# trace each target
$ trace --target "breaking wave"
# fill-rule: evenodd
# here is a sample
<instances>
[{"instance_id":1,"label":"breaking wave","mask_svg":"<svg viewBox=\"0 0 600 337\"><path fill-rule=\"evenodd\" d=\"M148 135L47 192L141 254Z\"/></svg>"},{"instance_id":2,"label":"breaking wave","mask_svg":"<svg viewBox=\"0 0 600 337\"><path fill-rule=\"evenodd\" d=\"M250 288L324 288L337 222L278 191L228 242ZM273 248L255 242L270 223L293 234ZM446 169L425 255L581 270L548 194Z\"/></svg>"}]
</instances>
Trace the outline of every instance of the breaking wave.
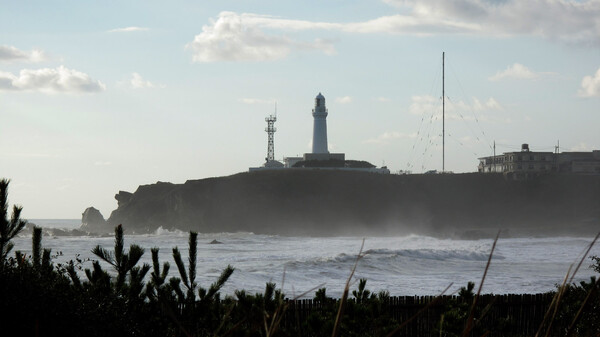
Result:
<instances>
[{"instance_id":1,"label":"breaking wave","mask_svg":"<svg viewBox=\"0 0 600 337\"><path fill-rule=\"evenodd\" d=\"M408 262L417 263L421 260L423 265L430 265L433 261L438 262L451 261L459 263L462 262L483 262L488 260L489 252L472 251L459 249L451 250L419 249L370 249L362 253L364 254L359 263L374 267L379 266L388 266ZM334 256L326 257L310 258L306 260L297 260L288 262L286 265L291 268L305 266L317 267L320 266L340 266L352 264L356 261L358 255L342 253ZM493 258L497 260L503 260L506 258L499 254L494 254Z\"/></svg>"},{"instance_id":2,"label":"breaking wave","mask_svg":"<svg viewBox=\"0 0 600 337\"><path fill-rule=\"evenodd\" d=\"M182 236L186 236L189 234L188 233L177 229L173 230L165 229L161 226L156 229L156 231L152 234L155 235L171 235Z\"/></svg>"},{"instance_id":3,"label":"breaking wave","mask_svg":"<svg viewBox=\"0 0 600 337\"><path fill-rule=\"evenodd\" d=\"M487 261L490 252L482 252L458 249L456 250L446 250L424 249L401 249L397 250L383 249L371 249L364 252L365 257L381 257L394 258L399 257L417 259L422 259L442 261L451 260L478 261ZM504 256L495 253L494 259L504 259Z\"/></svg>"}]
</instances>

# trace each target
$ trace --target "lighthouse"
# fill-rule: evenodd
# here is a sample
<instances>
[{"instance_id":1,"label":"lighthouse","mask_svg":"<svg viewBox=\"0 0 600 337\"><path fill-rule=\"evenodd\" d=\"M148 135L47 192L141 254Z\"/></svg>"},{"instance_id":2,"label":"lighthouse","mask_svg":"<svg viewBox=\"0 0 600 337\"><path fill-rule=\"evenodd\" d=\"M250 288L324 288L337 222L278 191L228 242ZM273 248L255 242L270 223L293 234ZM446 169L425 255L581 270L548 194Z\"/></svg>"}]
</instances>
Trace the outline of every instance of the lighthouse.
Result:
<instances>
[{"instance_id":1,"label":"lighthouse","mask_svg":"<svg viewBox=\"0 0 600 337\"><path fill-rule=\"evenodd\" d=\"M328 111L326 105L325 97L320 93L315 97L314 109L312 109L313 125L312 152L306 153L301 157L297 156L293 157L284 157L284 163L274 160L274 141L273 137L275 130L274 124L277 118L273 115L266 118L267 126L265 130L268 134L268 152L265 164L260 167L253 167L249 168L250 172L257 170L294 169L322 169L360 171L387 174L391 173L387 167L377 168L375 166L363 161L345 160L345 153L330 153L328 149L327 126L326 119L328 115Z\"/></svg>"},{"instance_id":2,"label":"lighthouse","mask_svg":"<svg viewBox=\"0 0 600 337\"><path fill-rule=\"evenodd\" d=\"M313 128L312 154L329 153L328 149L327 136L327 127L326 120L328 113L325 103L325 98L320 92L315 99L315 106L312 111L312 115L314 119Z\"/></svg>"}]
</instances>

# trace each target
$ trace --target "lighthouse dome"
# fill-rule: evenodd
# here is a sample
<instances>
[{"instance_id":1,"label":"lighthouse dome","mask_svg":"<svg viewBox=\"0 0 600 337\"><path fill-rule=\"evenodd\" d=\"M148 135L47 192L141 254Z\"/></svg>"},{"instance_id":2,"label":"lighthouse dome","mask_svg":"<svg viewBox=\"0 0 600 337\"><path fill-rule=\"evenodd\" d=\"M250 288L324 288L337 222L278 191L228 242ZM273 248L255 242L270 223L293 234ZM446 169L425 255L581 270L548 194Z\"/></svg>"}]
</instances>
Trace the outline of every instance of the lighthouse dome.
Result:
<instances>
[{"instance_id":1,"label":"lighthouse dome","mask_svg":"<svg viewBox=\"0 0 600 337\"><path fill-rule=\"evenodd\" d=\"M315 99L315 108L324 108L325 106L325 97L319 92Z\"/></svg>"}]
</instances>

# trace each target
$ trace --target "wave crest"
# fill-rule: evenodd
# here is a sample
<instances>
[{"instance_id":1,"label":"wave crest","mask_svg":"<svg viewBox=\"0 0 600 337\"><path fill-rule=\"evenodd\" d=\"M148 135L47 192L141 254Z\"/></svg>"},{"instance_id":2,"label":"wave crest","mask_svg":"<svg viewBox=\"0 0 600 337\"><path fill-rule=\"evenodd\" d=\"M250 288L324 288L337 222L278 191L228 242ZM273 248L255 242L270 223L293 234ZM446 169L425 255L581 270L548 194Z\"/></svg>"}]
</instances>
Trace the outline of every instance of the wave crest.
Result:
<instances>
[{"instance_id":1,"label":"wave crest","mask_svg":"<svg viewBox=\"0 0 600 337\"><path fill-rule=\"evenodd\" d=\"M185 232L178 229L171 230L163 228L161 225L160 227L158 227L154 233L151 234L156 235L172 235L183 236L188 235L188 232Z\"/></svg>"},{"instance_id":2,"label":"wave crest","mask_svg":"<svg viewBox=\"0 0 600 337\"><path fill-rule=\"evenodd\" d=\"M390 258L401 257L417 259L438 260L438 261L455 260L478 261L487 261L490 253L458 249L454 250L417 249L401 249L397 250L383 249L371 249L364 252L365 257L380 258L378 257ZM504 259L502 255L495 254L494 259Z\"/></svg>"}]
</instances>

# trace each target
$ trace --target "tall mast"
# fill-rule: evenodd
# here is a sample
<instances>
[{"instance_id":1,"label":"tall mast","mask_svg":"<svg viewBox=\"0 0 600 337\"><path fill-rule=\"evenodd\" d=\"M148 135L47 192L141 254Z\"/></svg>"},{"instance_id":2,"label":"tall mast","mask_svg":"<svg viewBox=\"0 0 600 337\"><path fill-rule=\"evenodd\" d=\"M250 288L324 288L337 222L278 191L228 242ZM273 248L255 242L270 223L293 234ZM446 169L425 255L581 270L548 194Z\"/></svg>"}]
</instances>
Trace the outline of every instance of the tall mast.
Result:
<instances>
[{"instance_id":1,"label":"tall mast","mask_svg":"<svg viewBox=\"0 0 600 337\"><path fill-rule=\"evenodd\" d=\"M493 148L493 168L492 172L496 172L496 146L495 141L494 139Z\"/></svg>"},{"instance_id":2,"label":"tall mast","mask_svg":"<svg viewBox=\"0 0 600 337\"><path fill-rule=\"evenodd\" d=\"M443 52L442 57L442 68L443 72L442 77L442 99L443 125L443 131L442 129L443 137L443 161L442 172L445 172L445 52Z\"/></svg>"}]
</instances>

